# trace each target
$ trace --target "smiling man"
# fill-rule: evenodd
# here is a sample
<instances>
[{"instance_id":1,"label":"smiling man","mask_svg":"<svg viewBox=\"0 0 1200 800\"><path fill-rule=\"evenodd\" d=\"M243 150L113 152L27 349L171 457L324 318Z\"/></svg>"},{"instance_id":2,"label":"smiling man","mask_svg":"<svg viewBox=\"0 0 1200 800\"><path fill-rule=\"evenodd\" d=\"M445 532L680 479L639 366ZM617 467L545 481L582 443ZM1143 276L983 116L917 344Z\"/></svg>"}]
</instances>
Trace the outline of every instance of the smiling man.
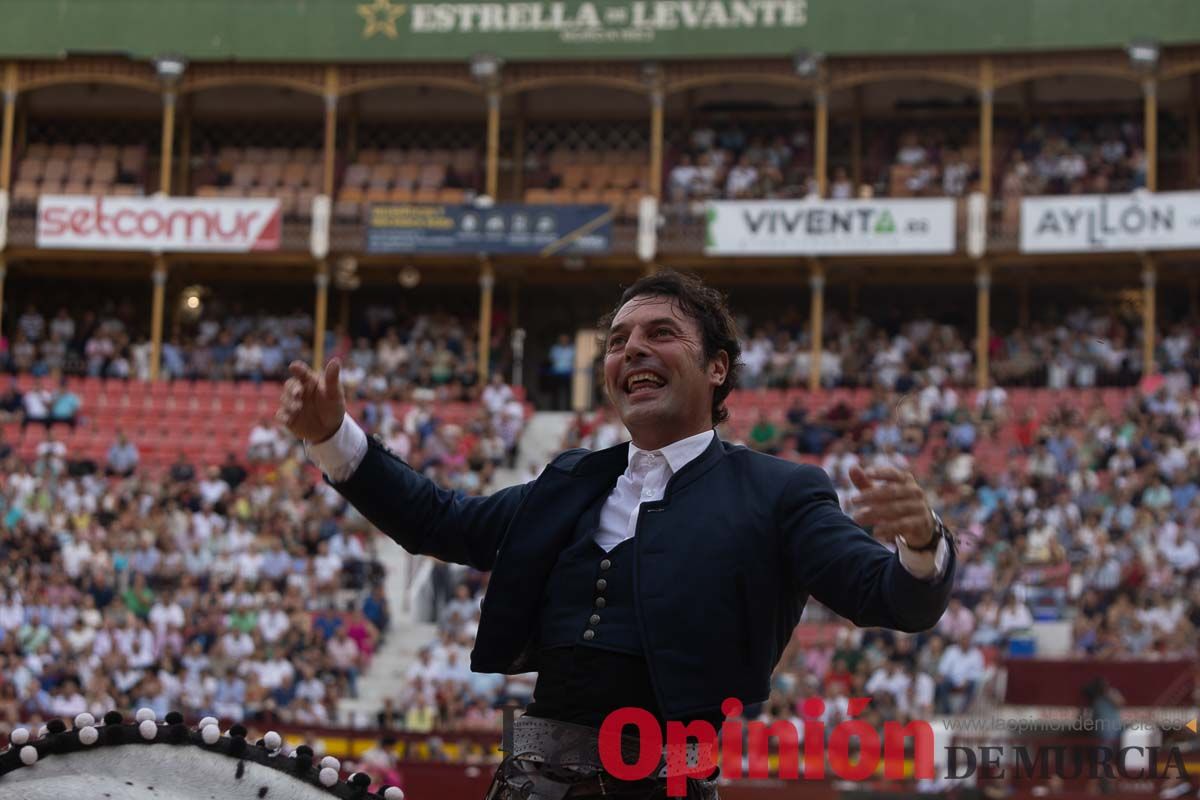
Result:
<instances>
[{"instance_id":1,"label":"smiling man","mask_svg":"<svg viewBox=\"0 0 1200 800\"><path fill-rule=\"evenodd\" d=\"M935 625L948 604L956 563L954 543L911 475L890 469L850 472L859 491L857 522L844 514L825 472L722 442L713 429L728 416L724 401L737 383L740 349L735 324L720 294L694 277L665 270L632 284L603 323L606 391L633 441L595 452L574 450L558 455L536 480L481 498L465 498L440 489L366 436L346 413L335 360L320 376L297 362L282 395L279 419L308 446L330 483L376 526L409 551L492 571L470 666L476 672L539 672L532 702L514 727L511 753L499 768L489 798L665 797L664 780L619 781L602 771L594 734L608 714L628 705L648 709L660 722L704 720L719 726L722 700L735 697L746 705L767 699L771 674L810 596L858 625L919 632ZM690 780L688 797L716 798L714 780ZM563 770L549 765L568 762L583 766Z\"/></svg>"}]
</instances>

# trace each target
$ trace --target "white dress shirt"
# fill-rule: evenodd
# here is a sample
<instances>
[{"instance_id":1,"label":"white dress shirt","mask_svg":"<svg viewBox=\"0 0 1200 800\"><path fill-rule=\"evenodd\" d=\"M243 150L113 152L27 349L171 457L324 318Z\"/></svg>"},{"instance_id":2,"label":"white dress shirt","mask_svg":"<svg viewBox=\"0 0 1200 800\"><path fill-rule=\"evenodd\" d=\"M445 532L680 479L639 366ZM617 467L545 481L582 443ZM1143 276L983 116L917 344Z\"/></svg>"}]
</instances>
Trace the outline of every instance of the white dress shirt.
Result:
<instances>
[{"instance_id":1,"label":"white dress shirt","mask_svg":"<svg viewBox=\"0 0 1200 800\"><path fill-rule=\"evenodd\" d=\"M655 451L644 451L630 443L627 468L608 497L601 511L600 526L595 541L607 552L634 535L641 503L659 501L664 497L667 483L674 474L706 450L716 433L709 430L675 442ZM365 456L368 446L366 435L347 413L337 432L323 443L305 443L310 459L335 483L345 481L352 475ZM902 542L896 541L900 559L907 570L916 577L930 580L943 574L947 557L948 543L943 539L934 552L913 552Z\"/></svg>"}]
</instances>

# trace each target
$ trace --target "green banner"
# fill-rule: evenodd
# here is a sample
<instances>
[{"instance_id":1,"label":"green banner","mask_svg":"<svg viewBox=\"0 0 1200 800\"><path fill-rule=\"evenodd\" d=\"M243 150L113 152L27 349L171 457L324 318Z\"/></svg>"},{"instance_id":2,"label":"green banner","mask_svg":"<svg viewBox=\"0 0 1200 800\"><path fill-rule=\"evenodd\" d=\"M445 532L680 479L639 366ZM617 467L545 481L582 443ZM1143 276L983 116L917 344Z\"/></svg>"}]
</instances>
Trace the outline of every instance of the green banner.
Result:
<instances>
[{"instance_id":1,"label":"green banner","mask_svg":"<svg viewBox=\"0 0 1200 800\"><path fill-rule=\"evenodd\" d=\"M790 55L799 48L835 54L901 54L1110 47L1122 47L1135 38L1171 43L1200 42L1200 0L705 0L638 0L487 2L403 2L399 0L0 0L0 57L59 57L70 54L123 53L139 59L171 52L196 60L346 61L365 60L461 60L484 51L512 60L604 58L677 58Z\"/></svg>"}]
</instances>

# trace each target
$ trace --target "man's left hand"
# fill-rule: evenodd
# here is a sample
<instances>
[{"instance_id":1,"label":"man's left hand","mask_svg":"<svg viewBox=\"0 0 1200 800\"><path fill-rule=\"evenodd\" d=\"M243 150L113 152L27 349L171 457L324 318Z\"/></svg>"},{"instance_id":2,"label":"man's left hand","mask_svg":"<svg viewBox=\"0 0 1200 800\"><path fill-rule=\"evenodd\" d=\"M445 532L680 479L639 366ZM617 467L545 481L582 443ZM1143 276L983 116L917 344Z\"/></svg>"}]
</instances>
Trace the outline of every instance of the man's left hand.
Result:
<instances>
[{"instance_id":1,"label":"man's left hand","mask_svg":"<svg viewBox=\"0 0 1200 800\"><path fill-rule=\"evenodd\" d=\"M853 466L848 475L860 493L855 500L853 517L860 525L873 527L873 536L890 542L899 537L910 547L921 547L929 543L935 532L935 523L933 513L926 500L924 491L910 472L887 467L864 470Z\"/></svg>"}]
</instances>

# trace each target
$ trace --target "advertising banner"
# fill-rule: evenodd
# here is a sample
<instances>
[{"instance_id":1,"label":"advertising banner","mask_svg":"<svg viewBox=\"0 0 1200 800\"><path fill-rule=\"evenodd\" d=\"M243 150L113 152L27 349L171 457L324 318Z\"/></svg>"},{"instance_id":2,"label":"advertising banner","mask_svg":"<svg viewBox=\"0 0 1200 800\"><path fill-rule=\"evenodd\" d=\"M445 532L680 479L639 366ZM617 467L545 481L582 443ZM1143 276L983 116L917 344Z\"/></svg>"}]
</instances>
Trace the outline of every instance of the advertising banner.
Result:
<instances>
[{"instance_id":1,"label":"advertising banner","mask_svg":"<svg viewBox=\"0 0 1200 800\"><path fill-rule=\"evenodd\" d=\"M1020 251L1028 253L1138 251L1200 248L1200 192L1162 193L1136 192L1122 195L1081 195L1022 198Z\"/></svg>"},{"instance_id":2,"label":"advertising banner","mask_svg":"<svg viewBox=\"0 0 1200 800\"><path fill-rule=\"evenodd\" d=\"M955 200L939 199L882 199L831 201L821 200L719 201L708 203L706 254L716 256L756 255L767 256L890 254L947 254L955 252Z\"/></svg>"},{"instance_id":3,"label":"advertising banner","mask_svg":"<svg viewBox=\"0 0 1200 800\"><path fill-rule=\"evenodd\" d=\"M0 27L0 52L13 59L60 58L64 53L125 54L138 61L170 53L194 61L374 62L385 61L464 61L485 52L506 60L553 59L663 59L720 57L791 58L799 49L828 55L965 53L1031 50L1125 48L1133 35L1165 45L1200 40L1200 15L1195 13L1195 0L1008 0L1002 4L956 0L552 0L444 0L203 0L4 0L5 20Z\"/></svg>"},{"instance_id":4,"label":"advertising banner","mask_svg":"<svg viewBox=\"0 0 1200 800\"><path fill-rule=\"evenodd\" d=\"M498 204L486 209L470 205L425 204L379 204L371 206L367 231L366 251L375 254L476 254L595 255L606 254L611 248L613 211L608 205L542 205Z\"/></svg>"},{"instance_id":5,"label":"advertising banner","mask_svg":"<svg viewBox=\"0 0 1200 800\"><path fill-rule=\"evenodd\" d=\"M281 222L280 204L277 199L199 198L175 197L111 197L43 195L39 198L36 239L38 248L175 252L242 252L276 250L280 247Z\"/></svg>"}]
</instances>

